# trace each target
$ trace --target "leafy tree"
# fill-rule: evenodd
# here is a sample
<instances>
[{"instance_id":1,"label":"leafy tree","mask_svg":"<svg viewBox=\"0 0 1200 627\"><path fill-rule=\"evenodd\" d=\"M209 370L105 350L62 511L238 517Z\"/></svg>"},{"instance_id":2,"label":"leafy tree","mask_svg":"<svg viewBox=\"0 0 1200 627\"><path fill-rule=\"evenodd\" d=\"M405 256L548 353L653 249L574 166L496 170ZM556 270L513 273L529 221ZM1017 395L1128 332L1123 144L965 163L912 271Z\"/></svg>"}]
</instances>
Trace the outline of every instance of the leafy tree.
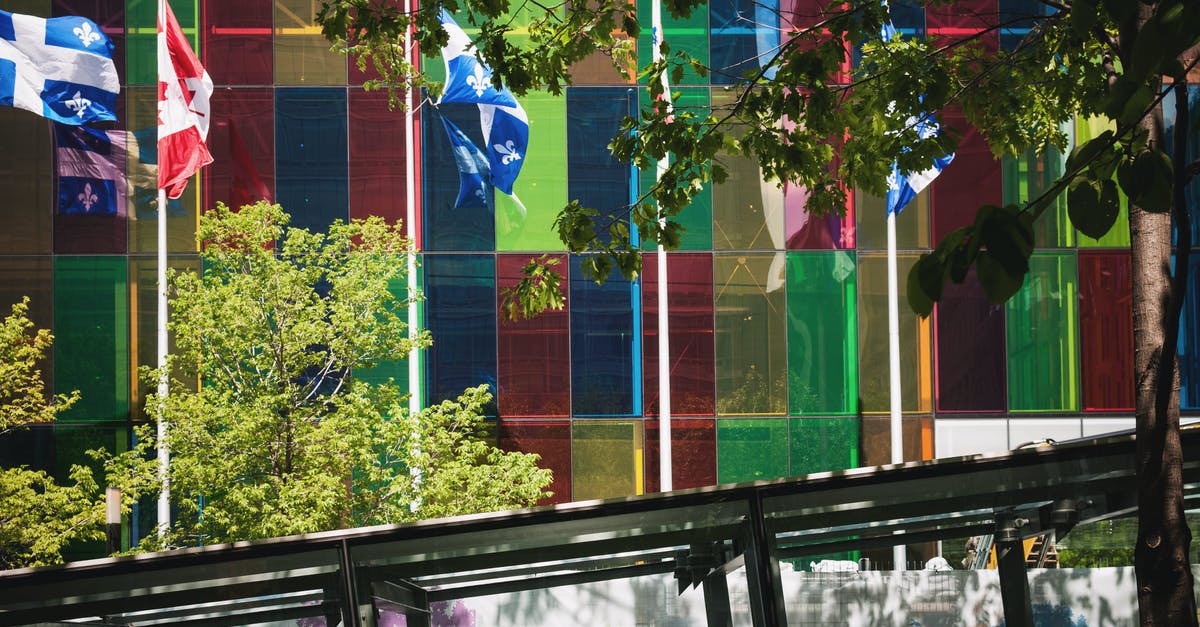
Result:
<instances>
[{"instance_id":1,"label":"leafy tree","mask_svg":"<svg viewBox=\"0 0 1200 627\"><path fill-rule=\"evenodd\" d=\"M904 171L919 170L957 145L953 132L921 138L913 121L954 107L985 135L996 155L1067 148L1060 124L1076 117L1104 116L1113 129L1074 149L1063 176L1042 195L1023 205L980 207L974 223L950 234L909 272L907 293L914 310L928 315L947 281L963 282L972 267L991 300L1001 303L1021 289L1034 245L1032 225L1065 191L1070 221L1085 235L1099 237L1115 224L1122 192L1128 200L1132 243L1140 529L1136 550L1142 624L1197 624L1187 555L1190 535L1183 521L1176 338L1187 278L1191 228L1182 190L1200 167L1186 162L1186 97L1181 85L1196 65L1200 28L1200 3L1183 0L1031 0L1010 14L997 16L991 29L970 36L878 40L888 9L878 0L835 0L803 24L783 24L783 43L741 76L728 102L703 109L646 108L610 144L615 155L645 169L669 154L674 160L650 192L626 208L590 208L573 201L557 218L558 233L572 252L593 251L583 269L599 281L615 266L629 277L640 271L640 256L626 223L631 220L646 237L671 249L679 244L681 228L677 218L707 181L723 181L722 151L754 158L766 179L806 187L811 214L842 213L847 190L856 187L881 195L893 161ZM445 0L423 4L415 15L405 15L396 3L324 0L320 20L326 36L381 72L378 85L430 85L406 60L401 43L411 23L421 50L436 50L447 38L437 24L438 9L467 9L478 32L474 43L495 71L493 78L520 94L537 87L557 93L570 82L573 64L596 52L611 55L619 71L628 64L630 46L647 20L630 0L518 4L502 0ZM678 85L686 69L702 76L718 69L665 46L665 59L641 69L652 103L663 98L662 73ZM544 289L554 281L537 280L508 295L513 313L552 304ZM1030 28L1027 37L1011 48L990 51L982 42L1010 25ZM1176 143L1165 146L1161 102L1168 90L1176 89ZM518 47L507 38L513 12L536 11ZM674 17L684 17L704 4L698 0L668 0L662 5ZM863 63L850 75L840 75L849 50L863 48ZM1171 270L1171 221L1178 225L1178 255ZM948 0L928 3L943 10L957 3Z\"/></svg>"},{"instance_id":2,"label":"leafy tree","mask_svg":"<svg viewBox=\"0 0 1200 627\"><path fill-rule=\"evenodd\" d=\"M537 468L538 456L500 451L484 442L485 422L480 409L491 399L485 386L468 390L455 402L440 403L415 416L408 414L406 397L393 382L374 384L358 376L363 370L405 358L412 347L426 347L431 340L425 331L410 338L404 318L409 299L389 292L389 282L403 278L410 245L398 229L377 218L333 224L325 235L285 227L289 218L279 206L261 203L234 211L222 205L203 215L197 237L203 244L203 274L171 273L171 324L178 348L170 366L176 377L166 398L148 397L147 408L161 406L168 425L167 442L171 454L169 485L178 516L168 543L181 544L225 542L533 505L551 480L550 471Z\"/></svg>"}]
</instances>

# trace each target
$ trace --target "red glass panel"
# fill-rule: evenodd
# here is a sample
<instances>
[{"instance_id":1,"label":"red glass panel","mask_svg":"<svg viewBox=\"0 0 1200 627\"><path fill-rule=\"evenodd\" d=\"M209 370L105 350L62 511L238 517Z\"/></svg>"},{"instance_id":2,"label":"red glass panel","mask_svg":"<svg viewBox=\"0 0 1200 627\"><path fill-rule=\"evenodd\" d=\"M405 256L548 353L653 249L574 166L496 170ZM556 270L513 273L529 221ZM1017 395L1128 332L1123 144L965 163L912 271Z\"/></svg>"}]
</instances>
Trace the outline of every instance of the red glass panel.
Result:
<instances>
[{"instance_id":1,"label":"red glass panel","mask_svg":"<svg viewBox=\"0 0 1200 627\"><path fill-rule=\"evenodd\" d=\"M1133 341L1131 278L1131 259L1129 251L1093 252L1080 251L1078 259L1080 311L1080 335L1084 408L1088 411L1127 411L1134 409L1134 387L1132 375Z\"/></svg>"},{"instance_id":2,"label":"red glass panel","mask_svg":"<svg viewBox=\"0 0 1200 627\"><path fill-rule=\"evenodd\" d=\"M953 161L931 184L931 210L934 242L938 242L953 230L973 223L978 208L983 204L1003 205L1003 197L1000 161L993 157L985 138L973 127L968 125L961 112L949 112L942 121L943 126L956 129L960 133L961 139Z\"/></svg>"},{"instance_id":3,"label":"red glass panel","mask_svg":"<svg viewBox=\"0 0 1200 627\"><path fill-rule=\"evenodd\" d=\"M999 45L999 35L996 28L999 12L999 0L962 0L952 3L940 3L928 6L926 10L926 23L928 31L928 37L932 38L937 46L943 46L949 43L987 31L977 39L987 50L995 52Z\"/></svg>"},{"instance_id":4,"label":"red glass panel","mask_svg":"<svg viewBox=\"0 0 1200 627\"><path fill-rule=\"evenodd\" d=\"M512 321L501 310L498 316L497 343L499 400L499 412L504 418L521 417L569 417L571 406L569 312L569 306L561 310L548 310L531 319ZM497 255L497 299L498 308L503 289L515 286L521 277L521 269L531 258L525 254ZM560 261L559 270L565 271L567 258L563 255L557 257ZM568 290L560 288L566 299Z\"/></svg>"},{"instance_id":5,"label":"red glass panel","mask_svg":"<svg viewBox=\"0 0 1200 627\"><path fill-rule=\"evenodd\" d=\"M715 411L715 387L713 317L713 265L711 253L673 253L668 256L668 288L669 338L671 385L671 412L673 416L713 416ZM659 415L658 316L657 253L643 255L643 296L644 416Z\"/></svg>"},{"instance_id":6,"label":"red glass panel","mask_svg":"<svg viewBox=\"0 0 1200 627\"><path fill-rule=\"evenodd\" d=\"M501 419L499 423L498 446L504 450L538 454L542 457L537 466L552 470L554 480L547 489L554 495L537 503L543 505L571 502L571 453L570 422L565 420L537 421L526 421Z\"/></svg>"},{"instance_id":7,"label":"red glass panel","mask_svg":"<svg viewBox=\"0 0 1200 627\"><path fill-rule=\"evenodd\" d=\"M203 4L202 40L201 49L204 65L218 85L271 85L273 81L272 29L274 16L272 0L206 0Z\"/></svg>"},{"instance_id":8,"label":"red glass panel","mask_svg":"<svg viewBox=\"0 0 1200 627\"><path fill-rule=\"evenodd\" d=\"M1005 322L1003 306L989 303L972 270L963 284L948 283L935 312L936 378L938 411L1004 411L1006 404Z\"/></svg>"},{"instance_id":9,"label":"red glass panel","mask_svg":"<svg viewBox=\"0 0 1200 627\"><path fill-rule=\"evenodd\" d=\"M205 182L205 208L212 208L218 200L236 208L262 199L273 200L275 187L274 152L274 96L271 88L222 88L215 91L212 100L213 123L210 128L208 146L214 158L213 163L202 169Z\"/></svg>"},{"instance_id":10,"label":"red glass panel","mask_svg":"<svg viewBox=\"0 0 1200 627\"><path fill-rule=\"evenodd\" d=\"M349 170L350 218L364 218L371 216L381 216L389 222L405 222L407 213L406 196L405 116L402 111L389 109L387 92L367 92L351 89L349 103ZM420 233L419 216L413 229L405 228L406 233ZM419 159L414 179L420 180ZM420 198L420 188L416 188L414 201ZM414 144L415 154L419 154L419 145Z\"/></svg>"},{"instance_id":11,"label":"red glass panel","mask_svg":"<svg viewBox=\"0 0 1200 627\"><path fill-rule=\"evenodd\" d=\"M715 419L675 419L671 420L671 439L672 489L686 489L717 484L716 467L716 436ZM645 419L645 481L647 493L660 491L660 473L659 420Z\"/></svg>"}]
</instances>

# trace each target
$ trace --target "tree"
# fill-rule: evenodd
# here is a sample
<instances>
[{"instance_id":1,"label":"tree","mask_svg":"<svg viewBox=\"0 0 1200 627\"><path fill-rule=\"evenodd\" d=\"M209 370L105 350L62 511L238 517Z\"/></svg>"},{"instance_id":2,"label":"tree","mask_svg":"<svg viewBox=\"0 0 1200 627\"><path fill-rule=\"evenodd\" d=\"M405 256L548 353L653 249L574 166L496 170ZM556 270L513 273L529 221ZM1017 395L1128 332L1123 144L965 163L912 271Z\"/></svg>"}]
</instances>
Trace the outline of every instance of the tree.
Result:
<instances>
[{"instance_id":1,"label":"tree","mask_svg":"<svg viewBox=\"0 0 1200 627\"><path fill-rule=\"evenodd\" d=\"M457 401L440 403L414 416L407 412L405 396L392 381L373 383L360 376L367 369L406 358L410 349L431 343L426 331L410 337L404 317L410 296L395 297L388 283L403 278L410 245L398 229L377 218L330 225L327 235L286 227L288 217L279 206L261 203L234 211L222 205L202 216L197 236L202 245L203 273L171 273L171 324L178 350L169 363L175 378L165 398L148 397L147 409L161 405L167 424L171 497L179 512L169 542L179 544L225 542L533 505L551 480L550 471L537 468L538 456L500 451L481 440L487 434L481 408L491 398L485 386L467 390Z\"/></svg>"},{"instance_id":2,"label":"tree","mask_svg":"<svg viewBox=\"0 0 1200 627\"><path fill-rule=\"evenodd\" d=\"M1200 168L1185 161L1186 97L1179 97L1175 146L1164 146L1161 100L1195 68L1200 34L1200 4L1183 0L1030 0L1008 14L991 16L991 27L968 36L879 40L880 26L889 18L885 4L872 0L822 0L798 5L825 7L791 24L783 17L781 43L762 58L749 60L729 103L703 110L651 107L629 120L610 146L616 156L646 169L669 154L674 160L651 191L626 208L588 208L573 202L558 217L559 234L572 252L592 251L583 269L599 281L615 266L629 277L640 271L640 257L628 221L649 239L673 249L679 242L678 215L706 182L725 179L720 153L740 153L756 160L767 180L806 187L811 214L843 213L847 189L858 187L879 195L894 161L905 171L916 171L956 146L954 133L920 137L914 122L954 107L985 135L996 155L1067 148L1060 124L1077 116L1106 116L1113 129L1074 149L1063 176L1042 195L1022 205L980 208L974 223L950 234L907 276L910 305L927 316L948 281L962 282L973 267L990 300L1001 303L1020 290L1034 246L1032 223L1065 192L1071 223L1088 236L1104 235L1116 221L1121 193L1128 198L1134 269L1135 365L1140 495L1136 556L1142 624L1196 624L1187 549L1191 537L1183 521L1176 342L1180 309L1186 289L1190 227L1182 189ZM573 64L595 52L611 55L619 71L628 63L630 46L647 20L630 0L595 0L587 3L433 2L408 16L396 4L325 0L319 18L326 36L381 73L377 86L431 85L407 60L401 43L411 23L422 50L436 50L447 38L436 22L439 8L468 10L479 32L473 41L495 72L492 79L520 94L537 87L556 93L569 83ZM663 99L662 73L678 84L685 70L703 75L715 69L667 46L663 60L641 69L652 103ZM546 293L553 280L536 280L509 294L511 312L522 313L553 303ZM1012 48L996 50L983 43L1007 27L1028 27L1028 35ZM518 47L507 38L513 12L536 11ZM677 18L704 4L697 0L667 0L663 6ZM842 69L855 46L863 48L863 64L847 75ZM1178 255L1171 271L1171 220L1179 227ZM954 9L953 0L929 4Z\"/></svg>"}]
</instances>

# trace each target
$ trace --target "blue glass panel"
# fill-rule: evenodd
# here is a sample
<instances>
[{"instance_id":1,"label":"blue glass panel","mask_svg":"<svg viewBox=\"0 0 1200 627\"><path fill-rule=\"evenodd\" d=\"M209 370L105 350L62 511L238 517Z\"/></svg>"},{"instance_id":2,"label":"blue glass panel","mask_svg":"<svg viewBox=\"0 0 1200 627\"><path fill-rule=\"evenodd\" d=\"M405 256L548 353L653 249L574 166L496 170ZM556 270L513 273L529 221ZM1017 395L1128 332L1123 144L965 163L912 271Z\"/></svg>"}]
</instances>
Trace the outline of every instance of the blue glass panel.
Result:
<instances>
[{"instance_id":1,"label":"blue glass panel","mask_svg":"<svg viewBox=\"0 0 1200 627\"><path fill-rule=\"evenodd\" d=\"M635 396L639 396L640 376L635 376L636 361L640 359L640 350L635 343L639 338L634 327L634 292L639 288L614 272L601 286L582 275L581 256L572 255L570 265L572 410L575 415L627 416L634 414Z\"/></svg>"},{"instance_id":2,"label":"blue glass panel","mask_svg":"<svg viewBox=\"0 0 1200 627\"><path fill-rule=\"evenodd\" d=\"M913 0L894 0L888 3L893 25L896 29L898 34L907 39L922 38L926 35L925 11L924 6ZM861 63L862 57L862 43L858 42L854 44L853 58L854 66L858 67ZM826 3L818 3L822 5Z\"/></svg>"},{"instance_id":3,"label":"blue glass panel","mask_svg":"<svg viewBox=\"0 0 1200 627\"><path fill-rule=\"evenodd\" d=\"M441 115L452 122L481 150L484 146L478 106L463 104L442 104L435 110L429 109L422 119L423 129L422 142L424 157L422 170L424 174L424 246L426 250L455 251L490 251L495 249L495 220L493 212L494 202L489 198L489 207L483 205L455 207L460 186L458 169L455 165L452 147L441 119Z\"/></svg>"},{"instance_id":4,"label":"blue glass panel","mask_svg":"<svg viewBox=\"0 0 1200 627\"><path fill-rule=\"evenodd\" d=\"M568 176L568 197L600 212L602 216L627 209L630 199L631 170L630 165L619 163L606 148L619 129L621 120L635 111L637 100L637 90L621 88L569 88L567 94L568 133L567 142Z\"/></svg>"},{"instance_id":5,"label":"blue glass panel","mask_svg":"<svg viewBox=\"0 0 1200 627\"><path fill-rule=\"evenodd\" d=\"M1180 400L1182 408L1191 410L1200 409L1200 292L1197 288L1200 284L1200 255L1194 249L1189 258L1189 276L1191 287L1187 292L1181 317L1180 330L1178 345L1178 361L1180 368L1181 387Z\"/></svg>"},{"instance_id":6,"label":"blue glass panel","mask_svg":"<svg viewBox=\"0 0 1200 627\"><path fill-rule=\"evenodd\" d=\"M334 219L348 220L347 106L345 89L331 88L295 88L276 90L276 131L275 135L276 175L276 200L292 217L291 226L323 232Z\"/></svg>"},{"instance_id":7,"label":"blue glass panel","mask_svg":"<svg viewBox=\"0 0 1200 627\"><path fill-rule=\"evenodd\" d=\"M1200 157L1200 85L1188 85L1189 136L1185 161L1192 164ZM1200 177L1193 177L1185 189L1186 205L1191 208L1192 246L1200 246L1200 186ZM1165 150L1170 154L1173 149L1173 143L1176 113L1175 108L1175 96L1173 88L1163 100L1163 118L1165 133ZM1176 238L1173 232L1173 243Z\"/></svg>"},{"instance_id":8,"label":"blue glass panel","mask_svg":"<svg viewBox=\"0 0 1200 627\"><path fill-rule=\"evenodd\" d=\"M1038 0L999 0L999 5L1000 43L1002 50L1012 51L1029 33L1034 25L1038 23L1039 17L1051 14L1059 10Z\"/></svg>"},{"instance_id":9,"label":"blue glass panel","mask_svg":"<svg viewBox=\"0 0 1200 627\"><path fill-rule=\"evenodd\" d=\"M757 70L761 61L770 60L780 43L779 18L779 0L765 0L761 2L750 0L713 0L709 3L711 84L730 84L742 82L744 74Z\"/></svg>"},{"instance_id":10,"label":"blue glass panel","mask_svg":"<svg viewBox=\"0 0 1200 627\"><path fill-rule=\"evenodd\" d=\"M495 394L497 379L495 261L492 255L426 255L424 259L427 328L435 341L427 353L427 375L428 405L457 397L465 388L487 383ZM487 410L489 415L496 415L494 400Z\"/></svg>"}]
</instances>

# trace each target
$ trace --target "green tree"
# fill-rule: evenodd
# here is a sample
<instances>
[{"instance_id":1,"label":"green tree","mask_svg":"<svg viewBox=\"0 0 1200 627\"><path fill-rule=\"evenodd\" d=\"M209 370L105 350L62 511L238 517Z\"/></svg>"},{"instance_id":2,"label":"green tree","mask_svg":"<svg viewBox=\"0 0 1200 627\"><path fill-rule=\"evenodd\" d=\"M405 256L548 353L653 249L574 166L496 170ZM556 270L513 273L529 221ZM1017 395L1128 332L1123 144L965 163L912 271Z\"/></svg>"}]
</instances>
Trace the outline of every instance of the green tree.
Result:
<instances>
[{"instance_id":1,"label":"green tree","mask_svg":"<svg viewBox=\"0 0 1200 627\"><path fill-rule=\"evenodd\" d=\"M1140 614L1143 625L1197 624L1187 557L1190 535L1183 520L1176 338L1186 284L1191 230L1182 189L1200 168L1185 160L1186 98L1179 87L1196 64L1200 27L1200 3L1184 0L1030 0L980 35L879 40L880 27L888 18L886 5L876 0L835 0L806 24L783 24L783 42L742 77L728 102L705 109L645 108L610 145L615 155L645 169L670 154L673 162L650 192L615 215L572 202L557 218L558 233L572 252L592 251L583 269L599 281L614 267L631 277L640 271L640 255L626 222L633 221L642 235L671 249L681 241L678 216L708 181L723 181L722 152L755 158L766 179L806 187L810 213L844 212L846 190L858 187L880 195L893 162L906 171L919 170L957 145L953 133L920 138L913 120L954 107L985 135L996 155L1067 148L1061 125L1077 116L1109 118L1113 129L1074 149L1063 176L1042 195L1021 206L980 207L974 223L947 236L907 277L910 305L927 315L948 281L963 282L972 266L990 299L1001 303L1021 289L1034 245L1032 223L1065 192L1071 222L1087 236L1103 236L1116 222L1121 193L1128 198L1132 247L1140 526L1136 549ZM495 71L493 79L520 94L535 87L556 93L570 83L573 64L596 52L611 55L620 71L648 16L638 16L632 0L528 4L486 0L441 0L407 16L397 4L325 0L319 17L327 37L381 72L378 85L431 85L407 60L401 42L412 23L421 50L436 50L447 38L436 22L438 9L467 10L479 32L474 43ZM705 76L710 70L702 61L665 47L664 59L641 69L652 103L663 96L662 73L678 85L686 70ZM514 313L554 304L544 291L555 281L538 280L508 295ZM1027 26L1030 33L1013 49L989 50L981 43L1000 27ZM1161 102L1170 89L1178 89L1175 145L1165 146ZM846 80L837 76L854 45L864 48L863 64ZM507 37L517 10L536 12L524 27L520 47ZM662 5L674 18L704 6L700 0L666 0ZM1179 226L1178 255L1171 270L1171 221ZM953 8L953 0L928 3Z\"/></svg>"},{"instance_id":2,"label":"green tree","mask_svg":"<svg viewBox=\"0 0 1200 627\"><path fill-rule=\"evenodd\" d=\"M395 297L388 283L403 278L410 244L397 229L378 218L333 224L324 235L286 227L288 217L279 206L261 203L234 211L222 205L202 216L197 238L203 244L201 273L171 273L171 326L178 348L169 365L175 377L165 398L148 397L148 412L161 405L168 427L170 492L179 514L167 542L178 544L225 542L533 505L551 480L550 471L537 468L538 456L500 451L483 441L487 427L480 410L490 398L485 386L468 390L455 402L445 402L410 416L405 396L393 382L374 384L356 376L365 369L406 358L411 348L430 344L426 331L410 338L404 316L410 297Z\"/></svg>"}]
</instances>

